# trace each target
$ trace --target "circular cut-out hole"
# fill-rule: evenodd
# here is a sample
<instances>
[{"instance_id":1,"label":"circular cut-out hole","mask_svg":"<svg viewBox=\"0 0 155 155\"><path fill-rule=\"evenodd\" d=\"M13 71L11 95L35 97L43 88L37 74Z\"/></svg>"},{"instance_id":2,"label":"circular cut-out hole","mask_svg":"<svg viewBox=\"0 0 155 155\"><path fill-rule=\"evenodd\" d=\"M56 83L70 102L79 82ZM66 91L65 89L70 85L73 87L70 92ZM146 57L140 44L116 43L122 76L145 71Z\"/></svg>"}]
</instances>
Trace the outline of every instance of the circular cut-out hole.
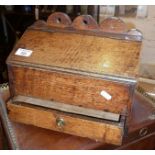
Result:
<instances>
[{"instance_id":1,"label":"circular cut-out hole","mask_svg":"<svg viewBox=\"0 0 155 155\"><path fill-rule=\"evenodd\" d=\"M88 21L84 19L83 22L86 26L88 23Z\"/></svg>"},{"instance_id":2,"label":"circular cut-out hole","mask_svg":"<svg viewBox=\"0 0 155 155\"><path fill-rule=\"evenodd\" d=\"M56 21L58 24L61 23L61 18L57 18Z\"/></svg>"}]
</instances>

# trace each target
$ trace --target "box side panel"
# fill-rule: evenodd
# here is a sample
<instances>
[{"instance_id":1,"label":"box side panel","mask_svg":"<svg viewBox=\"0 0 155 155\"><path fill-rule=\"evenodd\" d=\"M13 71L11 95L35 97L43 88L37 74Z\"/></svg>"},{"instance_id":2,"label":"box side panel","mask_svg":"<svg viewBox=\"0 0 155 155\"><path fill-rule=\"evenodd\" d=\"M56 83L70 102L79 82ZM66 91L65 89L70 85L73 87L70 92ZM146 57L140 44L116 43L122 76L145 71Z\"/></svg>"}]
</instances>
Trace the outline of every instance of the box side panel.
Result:
<instances>
[{"instance_id":1,"label":"box side panel","mask_svg":"<svg viewBox=\"0 0 155 155\"><path fill-rule=\"evenodd\" d=\"M15 96L15 92L14 83L14 79L13 70L12 66L8 64L7 66L8 72L9 84L10 96L11 98Z\"/></svg>"},{"instance_id":2,"label":"box side panel","mask_svg":"<svg viewBox=\"0 0 155 155\"><path fill-rule=\"evenodd\" d=\"M92 77L66 73L62 72L51 71L35 69L28 67L22 67L12 66L11 69L13 80L14 81L10 81L13 86L13 96L19 95L26 96L30 96L43 99L75 105L83 107L107 111L121 114L120 113L131 106L129 86L127 85Z\"/></svg>"}]
</instances>

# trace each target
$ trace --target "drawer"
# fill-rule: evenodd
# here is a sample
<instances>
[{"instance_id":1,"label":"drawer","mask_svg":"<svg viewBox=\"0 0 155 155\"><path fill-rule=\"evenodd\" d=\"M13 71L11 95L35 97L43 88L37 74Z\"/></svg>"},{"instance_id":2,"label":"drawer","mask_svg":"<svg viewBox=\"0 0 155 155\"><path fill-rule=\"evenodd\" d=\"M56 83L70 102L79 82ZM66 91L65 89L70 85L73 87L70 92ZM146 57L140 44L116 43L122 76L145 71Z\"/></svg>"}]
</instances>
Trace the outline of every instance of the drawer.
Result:
<instances>
[{"instance_id":1,"label":"drawer","mask_svg":"<svg viewBox=\"0 0 155 155\"><path fill-rule=\"evenodd\" d=\"M102 119L98 119L90 117L79 115L63 112L56 110L49 109L41 107L20 103L22 104L16 104L9 101L7 104L8 112L10 119L16 122L25 123L23 124L28 124L44 128L61 132L67 133L73 135L84 137L86 137L94 140L103 142L117 145L121 145L123 136L124 126L124 122L121 118L119 122L115 122L107 121Z\"/></svg>"}]
</instances>

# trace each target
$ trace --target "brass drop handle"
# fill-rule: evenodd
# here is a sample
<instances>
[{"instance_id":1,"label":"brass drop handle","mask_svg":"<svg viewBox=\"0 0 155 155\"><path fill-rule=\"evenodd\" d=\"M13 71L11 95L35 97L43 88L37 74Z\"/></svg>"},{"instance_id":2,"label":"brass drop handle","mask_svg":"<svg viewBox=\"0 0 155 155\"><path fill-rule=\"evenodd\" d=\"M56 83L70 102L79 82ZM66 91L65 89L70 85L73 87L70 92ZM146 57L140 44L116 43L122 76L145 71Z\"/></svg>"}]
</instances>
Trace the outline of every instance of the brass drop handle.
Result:
<instances>
[{"instance_id":1,"label":"brass drop handle","mask_svg":"<svg viewBox=\"0 0 155 155\"><path fill-rule=\"evenodd\" d=\"M56 125L60 128L64 127L65 123L64 119L62 118L57 118L56 121Z\"/></svg>"},{"instance_id":2,"label":"brass drop handle","mask_svg":"<svg viewBox=\"0 0 155 155\"><path fill-rule=\"evenodd\" d=\"M140 128L139 134L141 137L146 136L148 132L148 128L142 128L141 130Z\"/></svg>"}]
</instances>

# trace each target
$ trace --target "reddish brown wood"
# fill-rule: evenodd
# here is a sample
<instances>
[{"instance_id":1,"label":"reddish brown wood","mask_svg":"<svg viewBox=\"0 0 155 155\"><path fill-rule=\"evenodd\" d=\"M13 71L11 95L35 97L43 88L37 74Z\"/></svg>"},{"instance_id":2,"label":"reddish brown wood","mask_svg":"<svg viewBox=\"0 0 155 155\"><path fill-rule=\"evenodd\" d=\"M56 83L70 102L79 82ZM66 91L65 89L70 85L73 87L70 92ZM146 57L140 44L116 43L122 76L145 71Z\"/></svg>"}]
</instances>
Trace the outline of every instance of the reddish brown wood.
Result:
<instances>
[{"instance_id":1,"label":"reddish brown wood","mask_svg":"<svg viewBox=\"0 0 155 155\"><path fill-rule=\"evenodd\" d=\"M127 32L128 28L127 30L127 26L120 18L114 17L110 17L102 21L100 25L100 29L105 32L109 32L112 33L110 32L115 33L123 33Z\"/></svg>"},{"instance_id":2,"label":"reddish brown wood","mask_svg":"<svg viewBox=\"0 0 155 155\"><path fill-rule=\"evenodd\" d=\"M126 139L128 139L128 136L133 135L131 140L131 137L128 142L127 140L121 147L118 147L113 145L109 145L91 140L90 139L73 136L66 134L49 130L29 125L26 125L19 123L12 122L16 133L17 140L21 149L52 149L56 150L63 149L112 149L155 149L155 132L149 133L146 136L142 137L135 136L134 132L138 131L142 128L147 126L145 125L149 123L155 124L155 122L148 119L148 117L152 111L152 107L139 96L135 95L135 101L133 105L133 110L132 112L130 121L128 127L129 125L129 133L127 137L126 135ZM7 96L8 99L8 91L3 91L3 96Z\"/></svg>"},{"instance_id":3,"label":"reddish brown wood","mask_svg":"<svg viewBox=\"0 0 155 155\"><path fill-rule=\"evenodd\" d=\"M52 14L48 17L47 21L47 25L57 27L66 28L64 27L69 27L71 24L71 20L69 16L67 14L59 12L56 12Z\"/></svg>"},{"instance_id":4,"label":"reddish brown wood","mask_svg":"<svg viewBox=\"0 0 155 155\"><path fill-rule=\"evenodd\" d=\"M42 20L40 20L36 21L33 25L33 26L38 27L43 27L47 25L47 23L46 22Z\"/></svg>"},{"instance_id":5,"label":"reddish brown wood","mask_svg":"<svg viewBox=\"0 0 155 155\"><path fill-rule=\"evenodd\" d=\"M61 150L65 149L68 150L73 149L71 150L88 149L99 149L104 150L109 149L107 150L117 149L136 150L140 149L144 150L151 149L155 149L155 134L151 134L143 138L139 139L135 139L119 147L118 146L110 145L104 143L98 142L85 138L74 136L45 129L36 127L35 126L20 124L22 123L17 123L13 122L14 129L15 129L18 141L21 149L38 149ZM42 139L41 141L39 140Z\"/></svg>"},{"instance_id":6,"label":"reddish brown wood","mask_svg":"<svg viewBox=\"0 0 155 155\"><path fill-rule=\"evenodd\" d=\"M155 133L154 133L152 134L151 134L145 137L131 142L120 147L119 147L115 149L124 150L154 150L155 148Z\"/></svg>"},{"instance_id":7,"label":"reddish brown wood","mask_svg":"<svg viewBox=\"0 0 155 155\"><path fill-rule=\"evenodd\" d=\"M95 30L93 29L97 30L99 28L97 23L92 16L88 15L82 15L80 16L79 16L76 18L74 20L72 24L72 25L75 29L84 30Z\"/></svg>"},{"instance_id":8,"label":"reddish brown wood","mask_svg":"<svg viewBox=\"0 0 155 155\"><path fill-rule=\"evenodd\" d=\"M12 122L13 124L13 126L16 132L17 139L21 149L32 150L32 149L55 150L81 150L94 149L101 145L101 142L97 142L89 139L80 137L58 132L45 129L29 125L22 124L20 123Z\"/></svg>"}]
</instances>

